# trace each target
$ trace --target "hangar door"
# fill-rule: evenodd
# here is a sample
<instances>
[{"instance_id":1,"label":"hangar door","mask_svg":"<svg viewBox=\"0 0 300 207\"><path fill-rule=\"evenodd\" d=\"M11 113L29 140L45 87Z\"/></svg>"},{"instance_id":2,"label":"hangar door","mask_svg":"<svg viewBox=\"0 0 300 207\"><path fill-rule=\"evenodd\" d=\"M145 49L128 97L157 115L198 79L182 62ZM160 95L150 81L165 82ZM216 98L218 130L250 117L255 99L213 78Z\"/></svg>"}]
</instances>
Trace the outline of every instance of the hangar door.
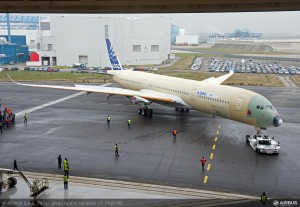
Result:
<instances>
[{"instance_id":1,"label":"hangar door","mask_svg":"<svg viewBox=\"0 0 300 207\"><path fill-rule=\"evenodd\" d=\"M88 56L83 55L79 55L79 63L83 63L87 65L88 63Z\"/></svg>"}]
</instances>

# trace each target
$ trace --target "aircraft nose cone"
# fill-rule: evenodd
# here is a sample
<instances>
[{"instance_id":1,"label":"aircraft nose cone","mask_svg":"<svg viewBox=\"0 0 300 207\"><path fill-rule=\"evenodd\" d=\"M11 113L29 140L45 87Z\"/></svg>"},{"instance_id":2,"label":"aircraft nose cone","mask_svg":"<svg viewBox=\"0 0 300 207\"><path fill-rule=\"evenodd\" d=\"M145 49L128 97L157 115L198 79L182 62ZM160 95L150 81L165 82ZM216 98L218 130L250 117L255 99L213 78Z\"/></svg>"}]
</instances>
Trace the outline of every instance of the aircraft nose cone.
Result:
<instances>
[{"instance_id":1,"label":"aircraft nose cone","mask_svg":"<svg viewBox=\"0 0 300 207\"><path fill-rule=\"evenodd\" d=\"M283 122L279 115L276 115L273 119L273 125L276 127L280 126L280 124L281 126Z\"/></svg>"}]
</instances>

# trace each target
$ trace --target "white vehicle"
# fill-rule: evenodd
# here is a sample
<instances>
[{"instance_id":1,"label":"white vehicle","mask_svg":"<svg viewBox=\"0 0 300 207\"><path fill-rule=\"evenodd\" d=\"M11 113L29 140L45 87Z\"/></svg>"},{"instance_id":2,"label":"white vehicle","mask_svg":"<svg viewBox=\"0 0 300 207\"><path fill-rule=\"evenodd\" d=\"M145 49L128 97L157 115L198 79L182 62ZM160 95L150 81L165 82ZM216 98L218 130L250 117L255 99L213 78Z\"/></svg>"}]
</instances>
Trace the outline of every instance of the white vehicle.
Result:
<instances>
[{"instance_id":1,"label":"white vehicle","mask_svg":"<svg viewBox=\"0 0 300 207\"><path fill-rule=\"evenodd\" d=\"M280 143L274 140L274 136L273 138L269 138L269 137L265 135L264 136L258 135L259 136L254 135L252 138L250 135L246 135L246 140L254 150L255 151L259 153L274 154L279 154L280 144Z\"/></svg>"}]
</instances>

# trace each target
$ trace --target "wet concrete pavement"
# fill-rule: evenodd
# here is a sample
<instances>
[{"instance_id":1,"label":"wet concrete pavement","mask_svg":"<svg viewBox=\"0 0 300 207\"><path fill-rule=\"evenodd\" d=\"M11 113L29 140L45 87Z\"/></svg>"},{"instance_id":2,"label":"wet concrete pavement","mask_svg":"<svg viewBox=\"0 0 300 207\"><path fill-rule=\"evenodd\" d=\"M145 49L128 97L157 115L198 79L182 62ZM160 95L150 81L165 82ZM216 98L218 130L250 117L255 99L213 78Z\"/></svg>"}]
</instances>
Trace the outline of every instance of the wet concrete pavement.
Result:
<instances>
[{"instance_id":1,"label":"wet concrete pavement","mask_svg":"<svg viewBox=\"0 0 300 207\"><path fill-rule=\"evenodd\" d=\"M154 114L153 118L138 116L136 105L131 105L126 97L112 96L110 100L106 100L106 95L100 94L82 95L30 113L28 125L24 126L22 116L18 117L16 126L6 130L0 136L0 167L9 168L13 167L13 160L17 159L20 170L50 173L62 173L57 167L57 159L58 154L69 159L71 175L104 178L188 187L248 194L258 196L265 190L270 197L277 198L281 197L300 198L300 163L299 159L300 155L299 127L300 113L299 107L300 97L299 89L247 87L260 93L268 98L279 112L284 122L281 127L268 129L265 134L273 136L281 142L281 150L279 156L258 155L245 142L245 134L255 134L254 128L249 126L225 119L194 111L186 112L179 112L164 106L153 104ZM73 92L17 86L10 83L0 83L0 95L2 99L2 105L6 104L16 112L31 108L74 94ZM200 157L206 156L207 163L205 172L201 172ZM114 158L114 146L117 142L119 149L120 158ZM176 144L172 140L172 131L175 127L178 132ZM111 127L107 129L106 122L107 115L111 115ZM127 129L127 119L132 119L132 129ZM206 169L210 163L210 170ZM210 159L212 152L214 156Z\"/></svg>"}]
</instances>

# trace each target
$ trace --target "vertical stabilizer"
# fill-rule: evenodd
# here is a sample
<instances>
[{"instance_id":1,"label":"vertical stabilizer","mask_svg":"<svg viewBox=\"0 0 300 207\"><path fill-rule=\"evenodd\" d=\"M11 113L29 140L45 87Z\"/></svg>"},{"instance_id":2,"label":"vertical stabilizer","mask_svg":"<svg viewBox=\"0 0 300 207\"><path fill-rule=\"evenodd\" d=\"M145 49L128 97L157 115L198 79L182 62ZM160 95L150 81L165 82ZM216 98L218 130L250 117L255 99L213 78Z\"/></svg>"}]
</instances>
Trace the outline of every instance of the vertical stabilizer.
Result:
<instances>
[{"instance_id":1,"label":"vertical stabilizer","mask_svg":"<svg viewBox=\"0 0 300 207\"><path fill-rule=\"evenodd\" d=\"M123 70L123 69L119 61L119 60L116 55L113 49L109 39L106 39L107 48L109 56L110 62L111 62L111 66L112 70Z\"/></svg>"}]
</instances>

